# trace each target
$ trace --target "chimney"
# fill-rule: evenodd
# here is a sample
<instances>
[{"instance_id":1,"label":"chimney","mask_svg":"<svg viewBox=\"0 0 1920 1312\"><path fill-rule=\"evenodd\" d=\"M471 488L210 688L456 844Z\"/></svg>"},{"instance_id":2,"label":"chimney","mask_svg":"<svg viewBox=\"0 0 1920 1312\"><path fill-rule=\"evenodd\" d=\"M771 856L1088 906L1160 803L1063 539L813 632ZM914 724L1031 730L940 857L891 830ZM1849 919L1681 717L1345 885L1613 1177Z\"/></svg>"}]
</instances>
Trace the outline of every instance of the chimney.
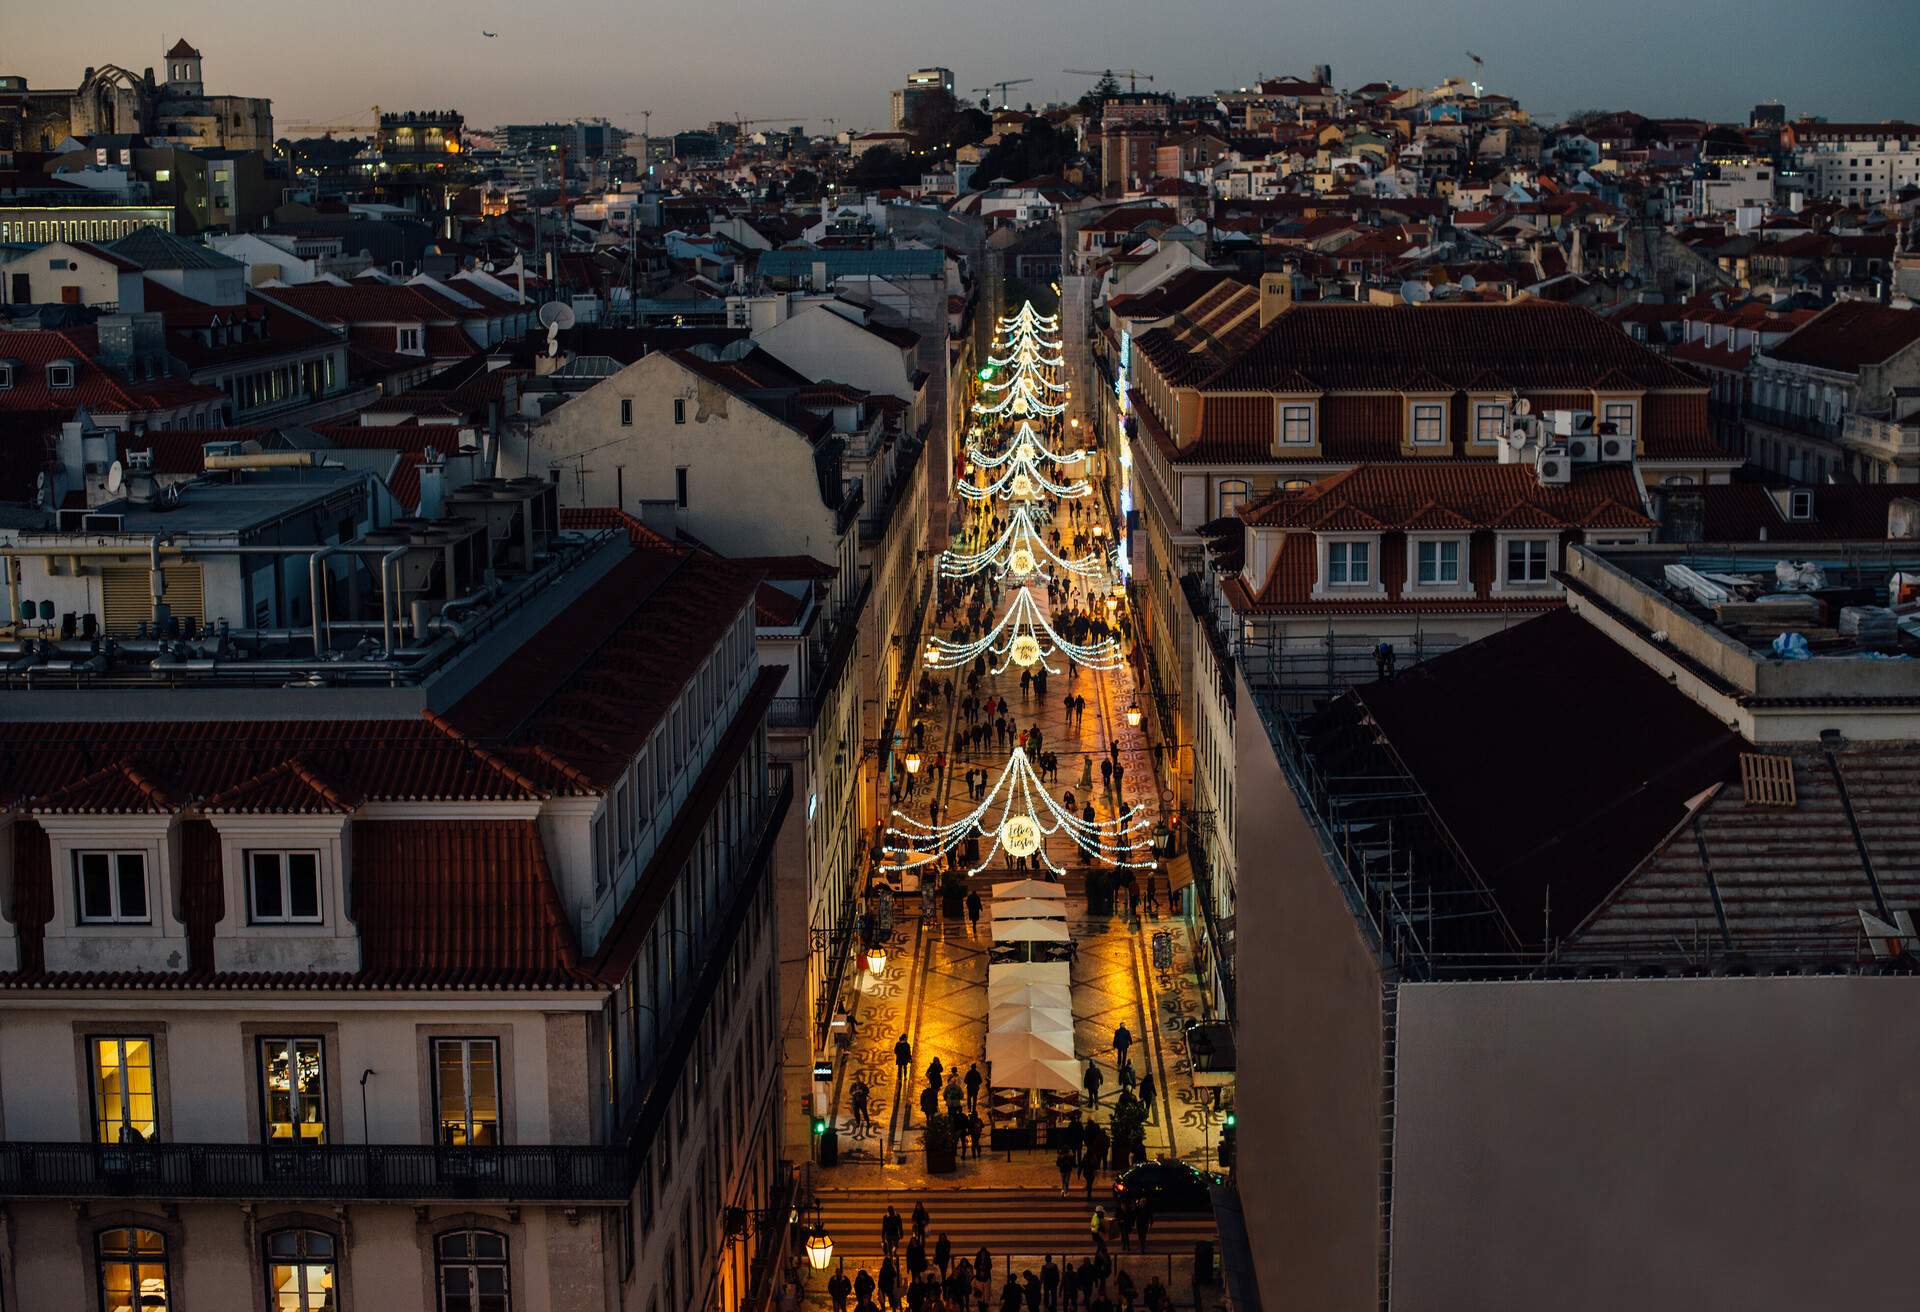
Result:
<instances>
[{"instance_id":1,"label":"chimney","mask_svg":"<svg viewBox=\"0 0 1920 1312\"><path fill-rule=\"evenodd\" d=\"M1279 271L1267 271L1262 274L1259 289L1259 325L1264 328L1281 313L1291 306L1294 300L1294 276L1291 265Z\"/></svg>"},{"instance_id":2,"label":"chimney","mask_svg":"<svg viewBox=\"0 0 1920 1312\"><path fill-rule=\"evenodd\" d=\"M445 513L445 458L430 445L425 450L419 471L419 516L428 519L441 519Z\"/></svg>"}]
</instances>

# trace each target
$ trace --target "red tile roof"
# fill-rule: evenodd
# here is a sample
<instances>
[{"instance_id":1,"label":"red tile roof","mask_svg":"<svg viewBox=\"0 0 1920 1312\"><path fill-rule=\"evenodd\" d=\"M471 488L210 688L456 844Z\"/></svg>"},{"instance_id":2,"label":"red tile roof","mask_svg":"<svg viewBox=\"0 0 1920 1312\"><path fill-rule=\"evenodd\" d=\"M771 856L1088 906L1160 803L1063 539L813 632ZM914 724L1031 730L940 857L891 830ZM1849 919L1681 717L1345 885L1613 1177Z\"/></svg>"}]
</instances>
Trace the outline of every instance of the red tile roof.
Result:
<instances>
[{"instance_id":1,"label":"red tile roof","mask_svg":"<svg viewBox=\"0 0 1920 1312\"><path fill-rule=\"evenodd\" d=\"M1591 387L1597 378L1614 371L1644 388L1699 388L1701 383L1634 341L1614 325L1584 309L1530 300L1498 303L1439 303L1416 306L1297 304L1276 317L1236 359L1202 384L1210 390L1266 391L1275 376L1303 374L1327 389L1395 390L1417 372L1432 374L1461 389L1485 370L1496 369L1523 389Z\"/></svg>"},{"instance_id":2,"label":"red tile roof","mask_svg":"<svg viewBox=\"0 0 1920 1312\"><path fill-rule=\"evenodd\" d=\"M1920 341L1920 311L1895 309L1864 301L1842 301L1765 351L1771 359L1841 372L1857 372L1862 366L1883 363Z\"/></svg>"},{"instance_id":3,"label":"red tile roof","mask_svg":"<svg viewBox=\"0 0 1920 1312\"><path fill-rule=\"evenodd\" d=\"M1422 459L1383 464L1361 465L1317 481L1305 489L1276 492L1244 508L1240 515L1251 525L1317 529L1331 512L1345 508L1359 509L1387 527L1409 527L1412 521L1437 509L1481 528L1504 526L1524 518L1527 526L1573 529L1587 523L1596 512L1612 508L1626 511L1632 526L1650 530L1656 525L1641 510L1641 486L1630 465L1618 464L1583 468L1567 485L1542 485L1530 463L1499 464L1491 461Z\"/></svg>"},{"instance_id":4,"label":"red tile roof","mask_svg":"<svg viewBox=\"0 0 1920 1312\"><path fill-rule=\"evenodd\" d=\"M170 379L141 382L126 381L96 362L98 338L95 327L50 330L25 330L0 333L0 358L19 361L13 387L0 392L0 411L65 409L68 413L81 406L96 414L123 414L162 410L221 398L221 390ZM75 365L75 382L71 388L49 388L46 377L47 365L66 360Z\"/></svg>"}]
</instances>

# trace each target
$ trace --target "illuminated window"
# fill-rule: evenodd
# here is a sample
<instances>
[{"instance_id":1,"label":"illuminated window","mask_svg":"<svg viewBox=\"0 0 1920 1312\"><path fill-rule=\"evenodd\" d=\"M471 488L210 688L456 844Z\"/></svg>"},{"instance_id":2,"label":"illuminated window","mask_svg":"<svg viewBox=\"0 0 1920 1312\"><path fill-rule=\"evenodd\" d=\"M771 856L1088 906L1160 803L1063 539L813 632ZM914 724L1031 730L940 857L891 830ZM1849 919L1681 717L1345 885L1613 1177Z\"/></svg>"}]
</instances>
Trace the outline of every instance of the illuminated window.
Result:
<instances>
[{"instance_id":1,"label":"illuminated window","mask_svg":"<svg viewBox=\"0 0 1920 1312\"><path fill-rule=\"evenodd\" d=\"M492 1039L437 1039L433 1041L435 1064L436 1104L441 1144L452 1146L488 1146L500 1143L497 1045Z\"/></svg>"},{"instance_id":2,"label":"illuminated window","mask_svg":"<svg viewBox=\"0 0 1920 1312\"><path fill-rule=\"evenodd\" d=\"M1365 542L1335 542L1328 545L1328 584L1333 585L1365 585L1371 582L1370 561L1370 544Z\"/></svg>"},{"instance_id":3,"label":"illuminated window","mask_svg":"<svg viewBox=\"0 0 1920 1312\"><path fill-rule=\"evenodd\" d=\"M1218 487L1218 513L1221 518L1238 514L1251 495L1251 484L1244 480L1225 480Z\"/></svg>"},{"instance_id":4,"label":"illuminated window","mask_svg":"<svg viewBox=\"0 0 1920 1312\"><path fill-rule=\"evenodd\" d=\"M145 1036L127 1037L95 1037L90 1042L94 1090L94 1120L95 1142L104 1144L152 1141L158 1135L152 1039Z\"/></svg>"},{"instance_id":5,"label":"illuminated window","mask_svg":"<svg viewBox=\"0 0 1920 1312\"><path fill-rule=\"evenodd\" d=\"M507 1245L505 1237L495 1232L480 1230L461 1230L441 1236L436 1245L438 1277L438 1312L510 1312Z\"/></svg>"},{"instance_id":6,"label":"illuminated window","mask_svg":"<svg viewBox=\"0 0 1920 1312\"><path fill-rule=\"evenodd\" d=\"M1282 439L1284 444L1311 444L1313 440L1312 407L1308 405L1287 405L1282 407Z\"/></svg>"},{"instance_id":7,"label":"illuminated window","mask_svg":"<svg viewBox=\"0 0 1920 1312\"><path fill-rule=\"evenodd\" d=\"M261 1038L260 1043L261 1081L264 1104L262 1130L267 1141L318 1144L326 1142L324 1046L320 1038Z\"/></svg>"},{"instance_id":8,"label":"illuminated window","mask_svg":"<svg viewBox=\"0 0 1920 1312\"><path fill-rule=\"evenodd\" d=\"M1437 444L1444 440L1444 407L1436 403L1420 403L1412 406L1412 439L1415 444Z\"/></svg>"},{"instance_id":9,"label":"illuminated window","mask_svg":"<svg viewBox=\"0 0 1920 1312\"><path fill-rule=\"evenodd\" d=\"M97 1259L103 1312L163 1312L171 1306L165 1237L157 1231L130 1228L102 1231L97 1238Z\"/></svg>"},{"instance_id":10,"label":"illuminated window","mask_svg":"<svg viewBox=\"0 0 1920 1312\"><path fill-rule=\"evenodd\" d=\"M150 923L150 915L144 852L81 851L74 855L79 920L83 923Z\"/></svg>"},{"instance_id":11,"label":"illuminated window","mask_svg":"<svg viewBox=\"0 0 1920 1312\"><path fill-rule=\"evenodd\" d=\"M317 923L322 920L318 853L312 852L249 851L247 857L249 909L252 924Z\"/></svg>"},{"instance_id":12,"label":"illuminated window","mask_svg":"<svg viewBox=\"0 0 1920 1312\"><path fill-rule=\"evenodd\" d=\"M1475 440L1482 443L1496 443L1505 431L1507 408L1503 403L1480 403L1475 406Z\"/></svg>"},{"instance_id":13,"label":"illuminated window","mask_svg":"<svg viewBox=\"0 0 1920 1312\"><path fill-rule=\"evenodd\" d=\"M339 1305L336 1293L336 1241L331 1235L315 1230L291 1229L270 1233L264 1242L270 1312L335 1312Z\"/></svg>"}]
</instances>

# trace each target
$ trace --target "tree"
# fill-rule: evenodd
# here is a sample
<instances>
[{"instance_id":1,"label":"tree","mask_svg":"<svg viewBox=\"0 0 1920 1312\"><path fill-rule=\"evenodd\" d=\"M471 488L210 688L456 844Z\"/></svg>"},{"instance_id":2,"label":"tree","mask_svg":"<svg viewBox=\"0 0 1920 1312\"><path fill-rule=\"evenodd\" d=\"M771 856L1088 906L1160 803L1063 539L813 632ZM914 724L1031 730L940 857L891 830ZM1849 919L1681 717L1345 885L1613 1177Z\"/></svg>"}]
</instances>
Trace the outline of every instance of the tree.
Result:
<instances>
[{"instance_id":1,"label":"tree","mask_svg":"<svg viewBox=\"0 0 1920 1312\"><path fill-rule=\"evenodd\" d=\"M801 168L795 170L788 180L786 193L787 199L793 202L804 202L817 200L819 190L819 179L812 170Z\"/></svg>"},{"instance_id":2,"label":"tree","mask_svg":"<svg viewBox=\"0 0 1920 1312\"><path fill-rule=\"evenodd\" d=\"M1035 119L1027 123L1024 132L1009 134L985 153L973 175L974 189L985 189L992 180L1002 178L1018 181L1033 177L1057 174L1073 151L1072 137L1055 129L1046 119Z\"/></svg>"},{"instance_id":3,"label":"tree","mask_svg":"<svg viewBox=\"0 0 1920 1312\"><path fill-rule=\"evenodd\" d=\"M1108 72L1099 79L1094 86L1079 101L1077 107L1088 117L1097 122L1102 115L1105 102L1110 98L1120 95L1123 89L1112 73Z\"/></svg>"},{"instance_id":4,"label":"tree","mask_svg":"<svg viewBox=\"0 0 1920 1312\"><path fill-rule=\"evenodd\" d=\"M877 147L865 151L855 163L849 173L849 181L861 188L895 187L917 182L920 175L919 166L889 147Z\"/></svg>"}]
</instances>

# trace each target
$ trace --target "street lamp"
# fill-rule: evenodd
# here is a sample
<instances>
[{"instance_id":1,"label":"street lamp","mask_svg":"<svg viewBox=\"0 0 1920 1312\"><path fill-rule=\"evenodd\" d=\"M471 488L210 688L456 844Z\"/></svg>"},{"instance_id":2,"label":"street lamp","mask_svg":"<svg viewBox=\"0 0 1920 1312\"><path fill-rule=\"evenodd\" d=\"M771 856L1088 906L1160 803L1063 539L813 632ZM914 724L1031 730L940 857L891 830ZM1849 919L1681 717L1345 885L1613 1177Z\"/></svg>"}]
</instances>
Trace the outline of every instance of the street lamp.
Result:
<instances>
[{"instance_id":1,"label":"street lamp","mask_svg":"<svg viewBox=\"0 0 1920 1312\"><path fill-rule=\"evenodd\" d=\"M806 1254L810 1267L816 1271L823 1271L830 1265L833 1252L833 1242L816 1214L816 1219L808 1234L805 1245Z\"/></svg>"},{"instance_id":2,"label":"street lamp","mask_svg":"<svg viewBox=\"0 0 1920 1312\"><path fill-rule=\"evenodd\" d=\"M1116 613L1118 608L1118 600L1112 596L1108 596L1105 600L1105 606L1109 615Z\"/></svg>"},{"instance_id":3,"label":"street lamp","mask_svg":"<svg viewBox=\"0 0 1920 1312\"><path fill-rule=\"evenodd\" d=\"M888 959L886 949L882 946L872 946L867 951L869 973L877 979L883 975Z\"/></svg>"},{"instance_id":4,"label":"street lamp","mask_svg":"<svg viewBox=\"0 0 1920 1312\"><path fill-rule=\"evenodd\" d=\"M904 764L909 775L917 775L922 765L922 759L918 752L909 752L905 758Z\"/></svg>"},{"instance_id":5,"label":"street lamp","mask_svg":"<svg viewBox=\"0 0 1920 1312\"><path fill-rule=\"evenodd\" d=\"M1142 722L1143 712L1136 701L1125 710L1125 717L1130 728L1138 728Z\"/></svg>"}]
</instances>

